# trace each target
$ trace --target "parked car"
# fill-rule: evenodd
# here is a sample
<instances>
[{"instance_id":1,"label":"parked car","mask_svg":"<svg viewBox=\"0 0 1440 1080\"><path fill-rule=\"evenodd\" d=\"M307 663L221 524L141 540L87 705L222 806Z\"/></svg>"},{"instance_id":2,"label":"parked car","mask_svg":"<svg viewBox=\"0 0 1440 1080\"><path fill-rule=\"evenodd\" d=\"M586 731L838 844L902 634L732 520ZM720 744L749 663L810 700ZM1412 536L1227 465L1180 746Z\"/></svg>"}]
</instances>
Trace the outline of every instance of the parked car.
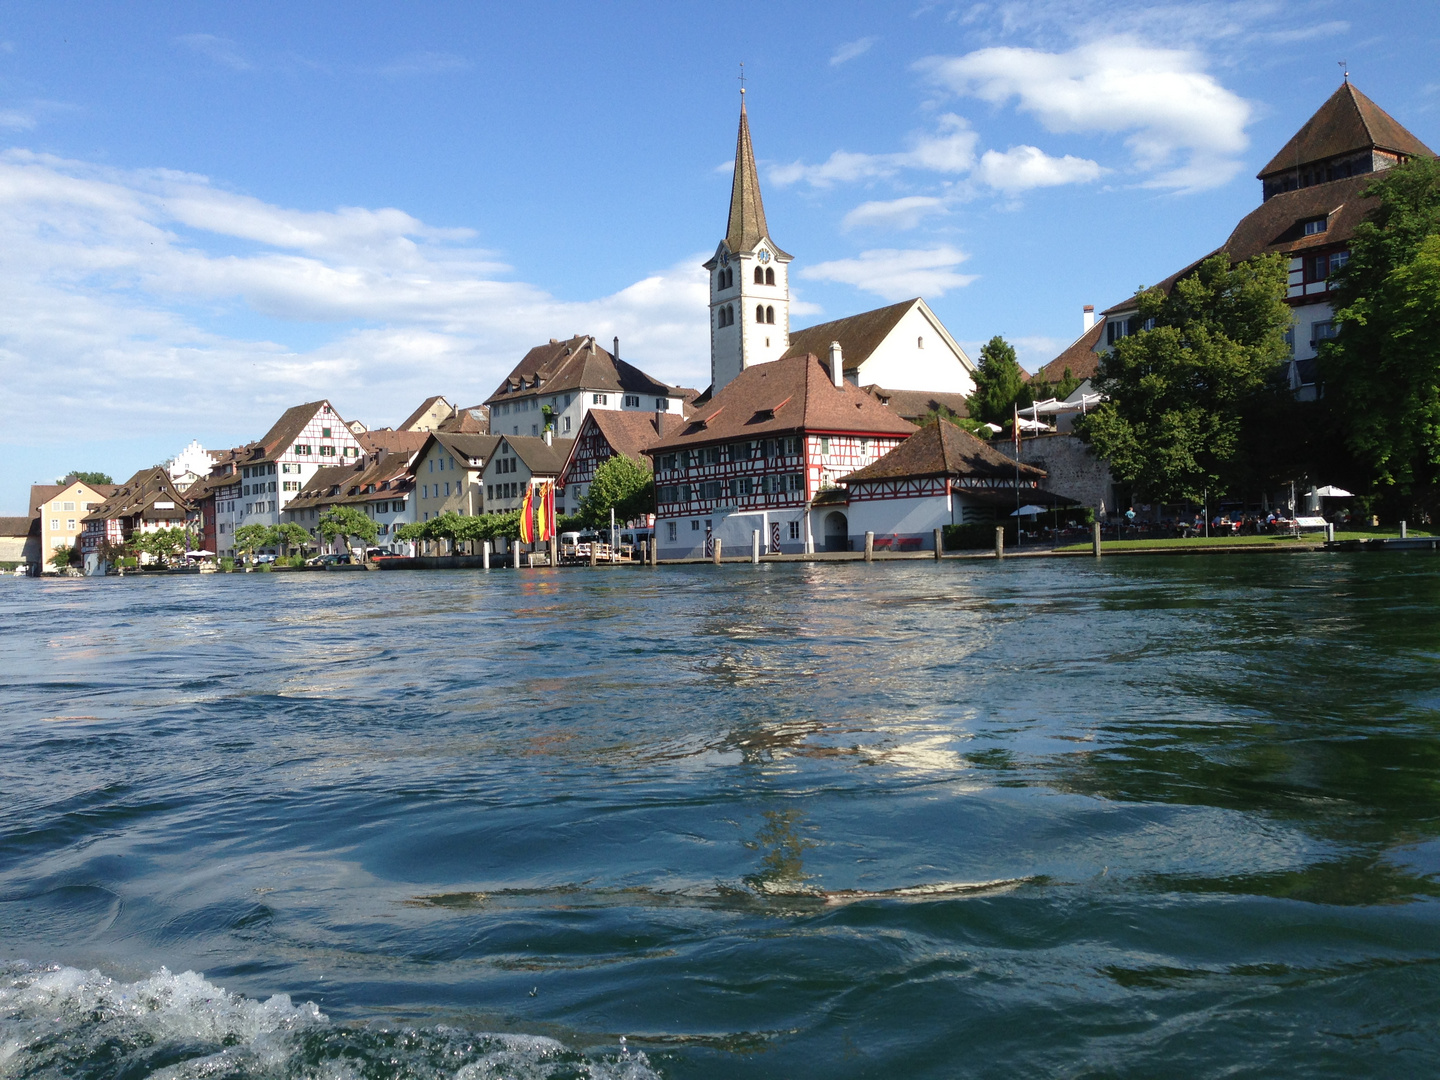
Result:
<instances>
[{"instance_id":1,"label":"parked car","mask_svg":"<svg viewBox=\"0 0 1440 1080\"><path fill-rule=\"evenodd\" d=\"M352 564L352 556L347 553L327 553L307 560L306 565L314 566L347 565Z\"/></svg>"},{"instance_id":2,"label":"parked car","mask_svg":"<svg viewBox=\"0 0 1440 1080\"><path fill-rule=\"evenodd\" d=\"M253 565L270 564L276 561L277 555L273 554L260 554L253 557Z\"/></svg>"}]
</instances>

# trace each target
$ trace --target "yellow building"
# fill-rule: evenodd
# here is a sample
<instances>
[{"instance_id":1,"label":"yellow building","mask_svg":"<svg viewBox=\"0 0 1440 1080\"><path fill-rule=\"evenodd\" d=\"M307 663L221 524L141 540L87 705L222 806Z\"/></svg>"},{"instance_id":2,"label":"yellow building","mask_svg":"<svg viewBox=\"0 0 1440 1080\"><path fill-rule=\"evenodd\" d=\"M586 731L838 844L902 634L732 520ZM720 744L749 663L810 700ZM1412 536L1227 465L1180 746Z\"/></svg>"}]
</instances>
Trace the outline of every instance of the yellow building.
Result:
<instances>
[{"instance_id":1,"label":"yellow building","mask_svg":"<svg viewBox=\"0 0 1440 1080\"><path fill-rule=\"evenodd\" d=\"M432 432L410 466L414 479L415 521L422 523L447 512L468 516L478 515L485 510L481 475L499 440L496 436Z\"/></svg>"},{"instance_id":2,"label":"yellow building","mask_svg":"<svg viewBox=\"0 0 1440 1080\"><path fill-rule=\"evenodd\" d=\"M114 495L120 489L114 484L89 484L70 478L58 484L50 485L32 485L30 499L31 519L38 517L40 541L39 556L43 572L55 572L49 561L56 548L77 547L81 539L82 521L86 514Z\"/></svg>"}]
</instances>

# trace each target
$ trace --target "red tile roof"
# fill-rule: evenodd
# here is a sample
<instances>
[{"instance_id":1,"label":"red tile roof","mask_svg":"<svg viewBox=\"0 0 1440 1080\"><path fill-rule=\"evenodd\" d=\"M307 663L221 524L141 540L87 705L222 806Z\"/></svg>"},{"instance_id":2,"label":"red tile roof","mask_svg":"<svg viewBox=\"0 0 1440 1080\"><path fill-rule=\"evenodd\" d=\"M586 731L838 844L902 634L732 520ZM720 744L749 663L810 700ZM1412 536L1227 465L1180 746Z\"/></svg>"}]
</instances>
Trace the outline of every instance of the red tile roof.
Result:
<instances>
[{"instance_id":1,"label":"red tile roof","mask_svg":"<svg viewBox=\"0 0 1440 1080\"><path fill-rule=\"evenodd\" d=\"M1013 481L1017 475L1017 463L983 441L946 421L936 420L923 427L890 452L871 464L847 475L839 482L849 485L871 481L938 476ZM1020 463L1018 474L1022 479L1041 480L1047 475L1044 470Z\"/></svg>"},{"instance_id":2,"label":"red tile roof","mask_svg":"<svg viewBox=\"0 0 1440 1080\"><path fill-rule=\"evenodd\" d=\"M872 435L908 435L916 428L872 396L849 382L834 387L827 365L811 354L756 365L747 369L719 391L703 408L697 408L689 423L677 433L652 446L652 451L801 430Z\"/></svg>"},{"instance_id":3,"label":"red tile roof","mask_svg":"<svg viewBox=\"0 0 1440 1080\"><path fill-rule=\"evenodd\" d=\"M1082 380L1094 378L1098 371L1098 354L1095 350L1103 333L1106 319L1103 314L1090 329L1086 331L1055 358L1042 367L1033 378L1054 384L1061 382L1067 369L1074 378Z\"/></svg>"},{"instance_id":4,"label":"red tile roof","mask_svg":"<svg viewBox=\"0 0 1440 1080\"><path fill-rule=\"evenodd\" d=\"M553 394L566 391L590 390L637 394L643 396L681 396L675 388L652 378L636 367L616 357L599 345L592 336L578 335L565 341L556 340L530 349L502 384L486 401L486 405L536 394Z\"/></svg>"}]
</instances>

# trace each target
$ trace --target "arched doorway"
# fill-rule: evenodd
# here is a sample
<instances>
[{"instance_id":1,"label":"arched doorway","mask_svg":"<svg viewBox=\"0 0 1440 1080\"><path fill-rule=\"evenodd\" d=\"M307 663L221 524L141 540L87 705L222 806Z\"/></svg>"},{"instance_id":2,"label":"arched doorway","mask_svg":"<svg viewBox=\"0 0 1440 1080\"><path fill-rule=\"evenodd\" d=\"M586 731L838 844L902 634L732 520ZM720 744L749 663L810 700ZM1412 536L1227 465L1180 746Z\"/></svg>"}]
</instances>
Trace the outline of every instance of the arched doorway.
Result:
<instances>
[{"instance_id":1,"label":"arched doorway","mask_svg":"<svg viewBox=\"0 0 1440 1080\"><path fill-rule=\"evenodd\" d=\"M848 521L846 515L838 510L827 514L824 523L824 550L829 552L849 550Z\"/></svg>"}]
</instances>

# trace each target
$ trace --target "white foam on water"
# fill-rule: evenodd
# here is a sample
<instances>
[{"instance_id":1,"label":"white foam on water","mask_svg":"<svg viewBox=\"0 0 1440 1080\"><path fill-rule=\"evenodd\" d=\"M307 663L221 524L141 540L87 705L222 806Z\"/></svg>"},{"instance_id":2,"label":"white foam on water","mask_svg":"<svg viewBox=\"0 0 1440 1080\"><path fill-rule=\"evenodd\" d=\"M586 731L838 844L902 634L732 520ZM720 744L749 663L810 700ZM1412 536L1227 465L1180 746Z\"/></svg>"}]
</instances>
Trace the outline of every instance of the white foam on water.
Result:
<instances>
[{"instance_id":1,"label":"white foam on water","mask_svg":"<svg viewBox=\"0 0 1440 1080\"><path fill-rule=\"evenodd\" d=\"M392 1075L442 1080L652 1080L657 1077L642 1054L622 1048L620 1053L591 1058L572 1051L556 1040L536 1036L470 1033L449 1028L403 1029L333 1025L312 1001L296 1005L283 993L261 1001L228 992L191 970L176 975L163 968L146 979L124 984L92 970L0 964L0 1080L28 1080L41 1077L100 1078L123 1072L159 1080L360 1080L361 1076Z\"/></svg>"}]
</instances>

